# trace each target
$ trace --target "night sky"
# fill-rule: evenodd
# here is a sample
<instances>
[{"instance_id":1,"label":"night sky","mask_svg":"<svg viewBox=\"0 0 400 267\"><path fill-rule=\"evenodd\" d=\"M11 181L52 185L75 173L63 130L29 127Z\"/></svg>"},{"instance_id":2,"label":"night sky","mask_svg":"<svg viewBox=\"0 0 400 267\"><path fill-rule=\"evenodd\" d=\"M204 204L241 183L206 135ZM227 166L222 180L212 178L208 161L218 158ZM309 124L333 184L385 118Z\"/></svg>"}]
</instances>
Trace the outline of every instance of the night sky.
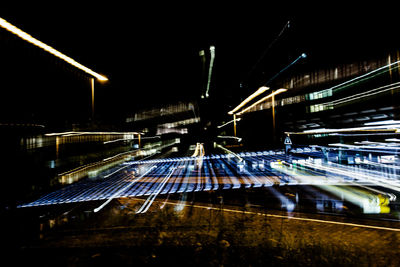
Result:
<instances>
[{"instance_id":1,"label":"night sky","mask_svg":"<svg viewBox=\"0 0 400 267\"><path fill-rule=\"evenodd\" d=\"M40 40L74 59L80 63L110 78L106 85L96 84L97 95L102 106L107 106L107 110L118 110L124 114L155 105L182 100L198 99L201 93L201 70L199 51L212 45L216 47L214 86L210 93L227 110L252 92L302 53L307 53L308 57L301 64L319 66L334 61L345 61L352 57L368 56L399 47L396 18L390 15L390 6L375 7L365 10L340 6L294 6L284 2L279 6L262 3L258 5L244 4L218 5L211 2L192 2L188 5L151 3L98 3L92 6L67 2L63 5L47 6L43 4L32 4L16 7L1 7L0 16ZM288 21L291 25L277 38Z\"/></svg>"}]
</instances>

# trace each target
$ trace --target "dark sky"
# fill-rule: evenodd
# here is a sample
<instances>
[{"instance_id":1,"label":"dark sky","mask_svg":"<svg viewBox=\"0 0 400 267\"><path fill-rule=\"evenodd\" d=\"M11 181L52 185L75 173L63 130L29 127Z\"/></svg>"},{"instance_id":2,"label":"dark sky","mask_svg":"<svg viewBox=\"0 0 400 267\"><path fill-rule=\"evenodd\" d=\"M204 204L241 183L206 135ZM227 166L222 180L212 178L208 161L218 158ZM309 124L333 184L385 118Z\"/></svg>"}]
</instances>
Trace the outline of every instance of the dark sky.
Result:
<instances>
[{"instance_id":1,"label":"dark sky","mask_svg":"<svg viewBox=\"0 0 400 267\"><path fill-rule=\"evenodd\" d=\"M264 3L258 5L248 4L230 4L218 5L214 2L191 2L187 5L144 1L124 2L120 1L108 2L85 5L67 1L51 6L36 3L27 5L0 8L0 16L35 37L95 71L107 76L110 80L100 93L113 105L124 106L125 111L175 100L197 98L200 94L200 59L198 54L201 49L208 49L211 44L216 46L215 87L211 93L220 99L226 96L229 102L235 103L252 92L259 83L267 80L303 52L309 55L305 64L320 64L325 61L339 58L344 60L355 51L361 55L375 53L383 49L398 47L396 18L390 15L391 5L362 10L358 7L353 9L333 3L322 6L291 5L285 2L278 6ZM290 26L266 53L252 73L248 73L275 39L289 19ZM242 88L238 85L244 81L246 85Z\"/></svg>"}]
</instances>

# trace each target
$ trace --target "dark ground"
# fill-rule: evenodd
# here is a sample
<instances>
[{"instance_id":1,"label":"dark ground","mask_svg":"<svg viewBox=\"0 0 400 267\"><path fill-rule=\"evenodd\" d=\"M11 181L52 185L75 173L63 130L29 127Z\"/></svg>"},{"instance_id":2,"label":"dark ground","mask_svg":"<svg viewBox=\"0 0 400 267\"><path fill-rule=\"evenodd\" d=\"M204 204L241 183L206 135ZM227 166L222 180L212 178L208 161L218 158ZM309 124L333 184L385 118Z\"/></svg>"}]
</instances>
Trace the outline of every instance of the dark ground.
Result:
<instances>
[{"instance_id":1,"label":"dark ground","mask_svg":"<svg viewBox=\"0 0 400 267\"><path fill-rule=\"evenodd\" d=\"M20 240L8 255L12 255L14 264L38 264L42 266L175 266L266 266L400 266L400 231L382 230L351 226L273 217L277 214L288 215L277 211L268 211L271 216L265 216L266 211L247 206L239 207L216 204L204 204L197 202L185 202L182 211L176 211L180 201L168 200L160 210L165 200L159 197L147 214L135 214L136 209L143 203L141 199L123 199L115 200L99 213L89 213L81 211L90 210L89 206L67 207L55 216L56 212L47 213L50 220L39 220L36 224L37 229L31 229L31 239ZM362 224L378 224L370 220L355 219L323 215L307 215L317 219L345 221ZM399 222L388 222L379 225L396 228ZM36 214L47 210L38 208L28 211ZM296 218L305 214L291 214ZM69 209L68 216L62 213ZM99 203L90 203L93 207Z\"/></svg>"}]
</instances>

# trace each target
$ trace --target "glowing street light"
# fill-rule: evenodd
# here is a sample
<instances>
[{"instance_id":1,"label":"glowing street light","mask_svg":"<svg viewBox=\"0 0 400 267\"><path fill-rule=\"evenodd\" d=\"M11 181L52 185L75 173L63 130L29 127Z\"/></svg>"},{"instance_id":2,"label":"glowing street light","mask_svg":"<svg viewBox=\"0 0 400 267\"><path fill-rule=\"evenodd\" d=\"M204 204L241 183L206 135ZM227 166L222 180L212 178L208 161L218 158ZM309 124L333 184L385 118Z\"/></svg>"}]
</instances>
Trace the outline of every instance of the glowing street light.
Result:
<instances>
[{"instance_id":1,"label":"glowing street light","mask_svg":"<svg viewBox=\"0 0 400 267\"><path fill-rule=\"evenodd\" d=\"M16 35L22 39L40 48L61 59L75 67L87 73L101 81L106 81L109 79L104 76L99 74L77 62L71 58L60 52L48 45L42 42L16 27L0 17L0 27L2 27L8 31Z\"/></svg>"},{"instance_id":2,"label":"glowing street light","mask_svg":"<svg viewBox=\"0 0 400 267\"><path fill-rule=\"evenodd\" d=\"M229 115L233 115L234 131L234 135L236 138L236 122L239 120L235 118L237 117L236 116L235 112L237 111L253 99L259 95L263 93L268 90L269 90L269 87L263 86L262 86L252 94L243 101L236 107L232 110L228 112Z\"/></svg>"},{"instance_id":3,"label":"glowing street light","mask_svg":"<svg viewBox=\"0 0 400 267\"><path fill-rule=\"evenodd\" d=\"M232 115L246 104L259 95L263 93L268 90L269 90L269 87L263 86L262 86L252 94L243 101L236 107L232 110L227 113L230 115Z\"/></svg>"},{"instance_id":4,"label":"glowing street light","mask_svg":"<svg viewBox=\"0 0 400 267\"><path fill-rule=\"evenodd\" d=\"M273 92L259 100L241 111L233 115L236 117L236 115L241 115L249 110L255 106L271 98L272 110L273 129L273 138L275 142L275 96L279 94L287 91L287 89L283 88L281 88ZM236 126L235 128L235 134L236 132Z\"/></svg>"},{"instance_id":5,"label":"glowing street light","mask_svg":"<svg viewBox=\"0 0 400 267\"><path fill-rule=\"evenodd\" d=\"M273 103L274 101L274 96L287 91L287 89L281 88L275 91L274 91L268 95L259 100L236 114L237 115L241 115L249 110L255 106L269 99L269 98L273 98ZM272 106L274 106L273 104Z\"/></svg>"},{"instance_id":6,"label":"glowing street light","mask_svg":"<svg viewBox=\"0 0 400 267\"><path fill-rule=\"evenodd\" d=\"M22 39L36 46L57 57L77 68L96 78L97 80L102 81L106 81L109 79L104 76L99 74L77 62L73 59L60 52L48 45L44 43L33 37L27 33L16 27L0 17L0 26L10 32L16 35ZM94 78L91 78L91 100L92 120L94 117Z\"/></svg>"},{"instance_id":7,"label":"glowing street light","mask_svg":"<svg viewBox=\"0 0 400 267\"><path fill-rule=\"evenodd\" d=\"M287 89L282 88L272 92L272 93L256 102L251 105L243 110L239 112L236 112L239 110L245 105L253 99L264 92L270 88L265 86L269 84L269 83L290 67L295 64L301 59L304 59L308 56L304 53L302 53L302 54L271 78L261 87L255 92L247 98L235 108L227 113L230 115L233 115L234 127L234 134L236 137L236 116L244 113L253 107L262 102L270 98L272 98L272 104L273 126L274 133L275 131L275 95L287 91ZM289 25L289 22L286 24Z\"/></svg>"}]
</instances>

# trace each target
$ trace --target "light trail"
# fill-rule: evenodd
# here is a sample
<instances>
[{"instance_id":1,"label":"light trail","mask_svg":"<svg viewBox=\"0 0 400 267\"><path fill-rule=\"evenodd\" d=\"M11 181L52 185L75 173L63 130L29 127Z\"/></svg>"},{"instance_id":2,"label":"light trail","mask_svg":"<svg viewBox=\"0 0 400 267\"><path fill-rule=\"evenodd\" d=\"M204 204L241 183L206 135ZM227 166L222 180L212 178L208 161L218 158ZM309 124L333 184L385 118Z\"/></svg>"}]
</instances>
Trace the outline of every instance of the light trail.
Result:
<instances>
[{"instance_id":1,"label":"light trail","mask_svg":"<svg viewBox=\"0 0 400 267\"><path fill-rule=\"evenodd\" d=\"M221 135L217 136L217 138L224 139L233 139L238 141L239 142L243 141L242 140L242 138L234 136L224 136Z\"/></svg>"},{"instance_id":2,"label":"light trail","mask_svg":"<svg viewBox=\"0 0 400 267\"><path fill-rule=\"evenodd\" d=\"M400 88L400 82L396 82L398 83L394 83L383 86L360 93L356 94L346 97L332 101L324 103L321 104L327 106L333 105L336 106L347 102L352 101L363 98L378 94L383 93L387 91L394 90Z\"/></svg>"},{"instance_id":3,"label":"light trail","mask_svg":"<svg viewBox=\"0 0 400 267\"><path fill-rule=\"evenodd\" d=\"M206 156L142 160L122 163L120 167L99 173L97 177L83 180L43 196L37 200L17 207L28 207L98 200L107 201L96 212L110 202L112 198L127 197L149 196L146 205L141 208L140 212L146 212L158 195L175 194L184 194L197 191L202 192L212 190L220 190L224 191L233 189L260 188L284 185L309 185L318 187L323 191L331 190L337 193L333 194L341 200L344 193L361 204L359 206L364 208L363 199L372 205L366 207L380 207L382 198L378 196L380 194L391 202L397 197L384 188L400 191L398 164L393 168L377 164L377 159L369 161L379 169L370 170L368 165L357 165L357 168L345 166L331 162L325 164L320 158L304 160L304 156L286 155L279 151L260 151L258 152L241 152L235 155L242 161L237 160L233 154L223 154ZM156 169L149 175L136 178L132 174L146 172L152 166ZM363 192L355 190L348 192L343 192L340 186L359 187ZM371 209L363 210L376 213L378 209ZM380 186L380 191L368 186Z\"/></svg>"},{"instance_id":4,"label":"light trail","mask_svg":"<svg viewBox=\"0 0 400 267\"><path fill-rule=\"evenodd\" d=\"M259 88L252 94L243 101L236 107L232 110L227 113L230 115L232 115L249 102L256 97L261 94L270 89L268 88L270 87L263 86Z\"/></svg>"},{"instance_id":5,"label":"light trail","mask_svg":"<svg viewBox=\"0 0 400 267\"><path fill-rule=\"evenodd\" d=\"M207 86L205 96L207 98L209 97L209 93L211 81L213 65L214 65L215 55L215 46L210 46L210 52L211 56L209 68L208 77Z\"/></svg>"},{"instance_id":6,"label":"light trail","mask_svg":"<svg viewBox=\"0 0 400 267\"><path fill-rule=\"evenodd\" d=\"M136 213L143 213L147 212L147 211L163 188L173 173L175 171L176 167L172 167L170 172L169 173L161 182L155 192L152 192L145 202L141 207Z\"/></svg>"},{"instance_id":7,"label":"light trail","mask_svg":"<svg viewBox=\"0 0 400 267\"><path fill-rule=\"evenodd\" d=\"M129 140L133 140L133 138L131 139L127 138L123 138L121 139L117 139L103 142L103 144L107 144L117 142Z\"/></svg>"},{"instance_id":8,"label":"light trail","mask_svg":"<svg viewBox=\"0 0 400 267\"><path fill-rule=\"evenodd\" d=\"M111 173L104 176L103 177L103 178L107 178L115 174L128 167L130 167L130 164L125 165L127 166L122 167ZM141 160L143 160L152 156L154 155L150 155L145 158ZM111 157L109 158L107 159L109 159L113 158ZM125 154L126 153L121 153L121 154ZM102 161L108 160L106 159ZM120 154L117 155L118 157ZM141 161L140 159L139 162Z\"/></svg>"},{"instance_id":9,"label":"light trail","mask_svg":"<svg viewBox=\"0 0 400 267\"><path fill-rule=\"evenodd\" d=\"M344 82L334 86L333 86L328 89L337 89L346 85L346 86L350 86L347 84L352 84L358 80L360 80L363 78L369 78L368 76L375 73L385 69L385 68L389 68L395 65L400 63L400 61L397 61L392 63L381 67L376 69L369 72L356 77Z\"/></svg>"},{"instance_id":10,"label":"light trail","mask_svg":"<svg viewBox=\"0 0 400 267\"><path fill-rule=\"evenodd\" d=\"M219 129L226 126L227 125L234 122L236 120L233 120L229 121L221 125L217 126L218 130ZM242 119L240 118L238 118L237 117L236 122L238 122Z\"/></svg>"},{"instance_id":11,"label":"light trail","mask_svg":"<svg viewBox=\"0 0 400 267\"><path fill-rule=\"evenodd\" d=\"M104 176L104 178L107 178L115 174L116 173L117 173L122 170L128 167L131 167L129 165L125 165L127 166L122 167L111 173Z\"/></svg>"},{"instance_id":12,"label":"light trail","mask_svg":"<svg viewBox=\"0 0 400 267\"><path fill-rule=\"evenodd\" d=\"M329 224L340 225L352 227L356 227L372 229L379 230L391 231L400 232L399 228L384 227L362 224L350 223L342 222L327 220L307 218L302 217L298 217L287 215L280 215L272 214L257 212L241 210L222 208L206 206L198 205L177 203L167 202L167 204L172 205L182 205L187 207L191 207L210 210L214 210L228 212L244 214L248 214L260 216L270 217L283 219L305 221L318 223Z\"/></svg>"},{"instance_id":13,"label":"light trail","mask_svg":"<svg viewBox=\"0 0 400 267\"><path fill-rule=\"evenodd\" d=\"M44 43L40 41L23 31L13 25L0 17L0 27L4 28L8 31L16 35L22 39L36 46L57 57L61 59L75 67L93 76L101 81L107 81L108 79L104 76L99 74L77 62L71 58L63 54L55 49Z\"/></svg>"},{"instance_id":14,"label":"light trail","mask_svg":"<svg viewBox=\"0 0 400 267\"><path fill-rule=\"evenodd\" d=\"M110 202L115 198L120 196L122 192L123 192L133 185L136 182L142 178L151 171L158 166L156 165L154 166L153 166L139 177L135 179L129 183L124 187L111 196L109 199L97 208L95 209L94 210L95 213L99 211L103 208Z\"/></svg>"},{"instance_id":15,"label":"light trail","mask_svg":"<svg viewBox=\"0 0 400 267\"><path fill-rule=\"evenodd\" d=\"M243 158L241 157L237 154L229 150L221 145L217 144L216 145L216 146L226 152L230 155L233 155L238 158L239 162L243 161Z\"/></svg>"},{"instance_id":16,"label":"light trail","mask_svg":"<svg viewBox=\"0 0 400 267\"><path fill-rule=\"evenodd\" d=\"M256 102L249 106L237 113L235 114L240 115L241 115L249 110L254 107L263 102L264 102L270 98L271 98L276 95L287 91L287 89L283 88L281 88L277 90L264 97Z\"/></svg>"}]
</instances>

